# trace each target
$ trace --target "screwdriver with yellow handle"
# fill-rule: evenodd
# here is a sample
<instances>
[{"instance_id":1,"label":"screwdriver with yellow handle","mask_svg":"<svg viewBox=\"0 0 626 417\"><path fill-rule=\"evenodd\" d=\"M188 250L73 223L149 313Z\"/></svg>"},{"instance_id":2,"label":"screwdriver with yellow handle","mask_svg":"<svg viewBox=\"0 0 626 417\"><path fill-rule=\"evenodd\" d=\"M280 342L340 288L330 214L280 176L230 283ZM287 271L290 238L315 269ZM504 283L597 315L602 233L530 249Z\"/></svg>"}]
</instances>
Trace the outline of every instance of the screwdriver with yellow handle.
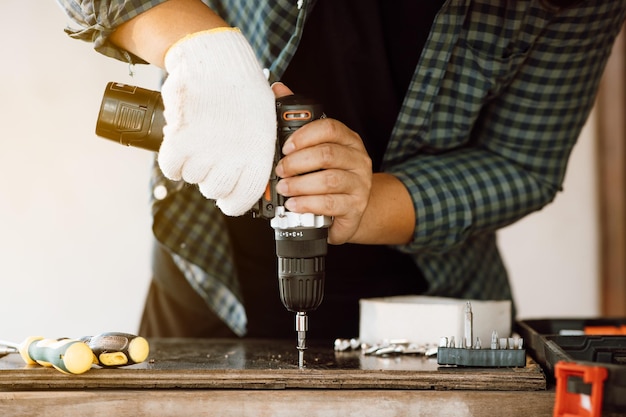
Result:
<instances>
[{"instance_id":1,"label":"screwdriver with yellow handle","mask_svg":"<svg viewBox=\"0 0 626 417\"><path fill-rule=\"evenodd\" d=\"M108 332L93 336L88 336L78 339L89 346L94 356L94 363L103 367L116 367L136 364L144 361L149 356L149 344L145 338L126 333L116 332Z\"/></svg>"},{"instance_id":2,"label":"screwdriver with yellow handle","mask_svg":"<svg viewBox=\"0 0 626 417\"><path fill-rule=\"evenodd\" d=\"M47 367L52 367L64 373L71 374L82 374L92 367L94 354L91 349L84 343L78 340L72 339L46 339L42 337L34 336L28 338L20 344L16 344L0 340L0 344L13 348L18 351L25 362L30 365L38 364Z\"/></svg>"},{"instance_id":3,"label":"screwdriver with yellow handle","mask_svg":"<svg viewBox=\"0 0 626 417\"><path fill-rule=\"evenodd\" d=\"M41 337L29 337L21 344L17 344L0 340L0 345L4 345L17 350L27 364L38 364L48 367L52 367L64 373L73 374L81 374L90 369L93 364L103 367L117 367L139 363L145 360L149 353L149 346L146 339L131 334L115 332L111 332L77 339L45 339Z\"/></svg>"}]
</instances>

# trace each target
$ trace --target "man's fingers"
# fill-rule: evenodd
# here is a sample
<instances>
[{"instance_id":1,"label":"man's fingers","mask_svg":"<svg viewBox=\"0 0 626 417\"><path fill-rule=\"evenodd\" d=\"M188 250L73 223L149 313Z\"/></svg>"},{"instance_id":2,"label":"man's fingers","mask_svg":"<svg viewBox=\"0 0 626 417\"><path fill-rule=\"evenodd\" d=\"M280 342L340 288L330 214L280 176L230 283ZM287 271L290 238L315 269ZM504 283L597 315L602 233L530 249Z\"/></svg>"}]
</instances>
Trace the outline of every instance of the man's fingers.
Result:
<instances>
[{"instance_id":1,"label":"man's fingers","mask_svg":"<svg viewBox=\"0 0 626 417\"><path fill-rule=\"evenodd\" d=\"M336 143L344 146L348 146L361 151L365 149L360 136L350 129L347 126L335 119L326 118L313 121L303 126L294 133L285 143L283 147L283 151L286 155L294 151L317 145L323 143Z\"/></svg>"},{"instance_id":2,"label":"man's fingers","mask_svg":"<svg viewBox=\"0 0 626 417\"><path fill-rule=\"evenodd\" d=\"M286 208L291 211L305 213L313 213L326 215L334 218L333 223L329 230L329 235L328 242L335 245L345 243L353 236L360 222L362 213L360 209L356 209L354 200L350 196L343 194L332 194L334 195L314 196L306 196L290 198L285 203Z\"/></svg>"},{"instance_id":3,"label":"man's fingers","mask_svg":"<svg viewBox=\"0 0 626 417\"><path fill-rule=\"evenodd\" d=\"M339 145L335 143L324 143L322 144L300 150L284 157L278 164L275 171L278 176L282 178L292 177L320 170L335 169L340 169L348 171L357 171L371 169L371 160L367 154L351 147Z\"/></svg>"}]
</instances>

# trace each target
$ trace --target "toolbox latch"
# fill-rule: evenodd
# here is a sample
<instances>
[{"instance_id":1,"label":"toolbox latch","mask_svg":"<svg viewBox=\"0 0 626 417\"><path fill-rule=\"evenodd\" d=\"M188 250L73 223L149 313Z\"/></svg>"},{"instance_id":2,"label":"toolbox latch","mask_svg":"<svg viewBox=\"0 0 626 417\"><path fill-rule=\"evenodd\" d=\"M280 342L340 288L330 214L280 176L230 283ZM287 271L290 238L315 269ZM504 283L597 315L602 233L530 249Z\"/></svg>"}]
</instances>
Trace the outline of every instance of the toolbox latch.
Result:
<instances>
[{"instance_id":1,"label":"toolbox latch","mask_svg":"<svg viewBox=\"0 0 626 417\"><path fill-rule=\"evenodd\" d=\"M604 382L609 374L605 367L585 365L572 362L560 361L555 365L556 393L555 404L553 417L573 417L577 416L586 417L601 417Z\"/></svg>"}]
</instances>

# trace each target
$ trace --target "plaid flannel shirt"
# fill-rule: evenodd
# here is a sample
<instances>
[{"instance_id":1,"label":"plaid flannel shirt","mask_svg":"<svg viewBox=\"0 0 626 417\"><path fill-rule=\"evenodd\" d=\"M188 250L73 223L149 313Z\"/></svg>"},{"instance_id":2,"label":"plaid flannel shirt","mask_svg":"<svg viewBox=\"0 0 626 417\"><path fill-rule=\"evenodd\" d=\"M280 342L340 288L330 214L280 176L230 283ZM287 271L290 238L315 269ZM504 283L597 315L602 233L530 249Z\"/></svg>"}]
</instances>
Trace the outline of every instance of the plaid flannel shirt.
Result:
<instances>
[{"instance_id":1,"label":"plaid flannel shirt","mask_svg":"<svg viewBox=\"0 0 626 417\"><path fill-rule=\"evenodd\" d=\"M448 0L436 16L388 143L382 169L400 178L412 195L417 219L413 241L396 249L411 254L431 286L427 294L478 299L507 299L512 297L507 274L497 248L496 231L551 202L562 185L568 157L594 103L597 88L615 38L624 23L626 4L623 0L585 1L567 10L549 10L538 0L495 1L491 0ZM207 202L193 186L167 182L156 168L153 186L168 187L167 198L153 201L154 235L172 251L175 260L193 287L236 333L244 335L246 319L240 296L228 238L220 213L211 202ZM296 51L306 17L316 1L282 0L255 2L244 0L206 1L219 15L246 35L262 64L279 78ZM77 1L59 0L78 28L65 30L73 37L93 42L97 51L125 61L143 62L109 43L107 37L116 26L165 0Z\"/></svg>"}]
</instances>

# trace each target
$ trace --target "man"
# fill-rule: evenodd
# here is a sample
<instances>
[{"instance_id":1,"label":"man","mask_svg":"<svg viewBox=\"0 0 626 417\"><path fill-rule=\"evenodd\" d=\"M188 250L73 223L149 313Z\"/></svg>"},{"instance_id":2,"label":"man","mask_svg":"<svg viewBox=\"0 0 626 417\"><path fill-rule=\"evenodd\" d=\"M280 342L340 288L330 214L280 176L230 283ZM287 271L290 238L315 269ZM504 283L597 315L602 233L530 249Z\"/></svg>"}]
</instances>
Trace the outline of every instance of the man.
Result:
<instances>
[{"instance_id":1,"label":"man","mask_svg":"<svg viewBox=\"0 0 626 417\"><path fill-rule=\"evenodd\" d=\"M81 2L59 0L81 29L68 30L73 37L92 41L99 52L130 62L147 62L164 68L168 75L162 90L167 124L155 174L154 231L156 239L154 276L140 333L150 336L198 336L227 335L277 337L292 335L293 318L278 301L272 230L267 223L242 216L259 197L270 174L275 135L273 98L295 91L322 102L329 117L300 128L283 147L284 157L275 169L281 180L277 190L288 198L286 208L334 217L329 236L325 298L310 326L311 338L352 337L358 330L358 299L365 297L420 293L463 298L513 299L494 232L549 203L560 189L569 155L589 112L612 44L624 21L626 6L622 1L475 1L457 0L424 2L368 0L263 2L176 0ZM283 82L270 89L262 69Z\"/></svg>"}]
</instances>

